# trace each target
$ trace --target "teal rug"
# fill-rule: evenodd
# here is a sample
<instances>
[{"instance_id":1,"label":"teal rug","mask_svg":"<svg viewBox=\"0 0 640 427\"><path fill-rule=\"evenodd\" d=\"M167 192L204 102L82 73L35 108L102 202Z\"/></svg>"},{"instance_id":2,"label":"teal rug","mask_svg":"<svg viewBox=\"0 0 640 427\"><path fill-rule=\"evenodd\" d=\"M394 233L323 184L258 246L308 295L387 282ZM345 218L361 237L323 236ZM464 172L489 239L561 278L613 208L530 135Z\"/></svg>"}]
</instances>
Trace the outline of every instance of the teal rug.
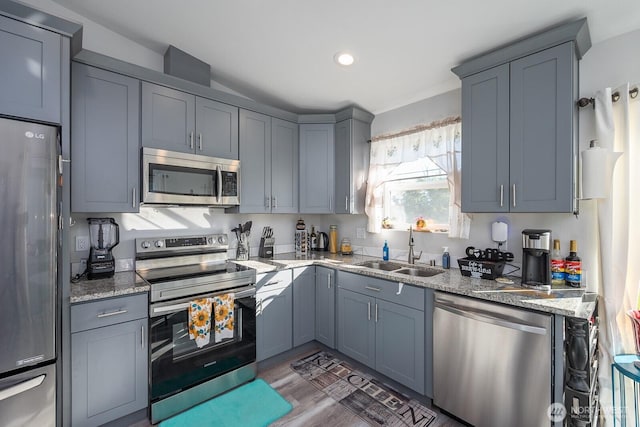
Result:
<instances>
[{"instance_id":1,"label":"teal rug","mask_svg":"<svg viewBox=\"0 0 640 427\"><path fill-rule=\"evenodd\" d=\"M160 427L191 427L195 426L202 427L264 427L290 412L293 406L288 402L269 385L261 379L257 379L231 391L205 402L160 423Z\"/></svg>"}]
</instances>

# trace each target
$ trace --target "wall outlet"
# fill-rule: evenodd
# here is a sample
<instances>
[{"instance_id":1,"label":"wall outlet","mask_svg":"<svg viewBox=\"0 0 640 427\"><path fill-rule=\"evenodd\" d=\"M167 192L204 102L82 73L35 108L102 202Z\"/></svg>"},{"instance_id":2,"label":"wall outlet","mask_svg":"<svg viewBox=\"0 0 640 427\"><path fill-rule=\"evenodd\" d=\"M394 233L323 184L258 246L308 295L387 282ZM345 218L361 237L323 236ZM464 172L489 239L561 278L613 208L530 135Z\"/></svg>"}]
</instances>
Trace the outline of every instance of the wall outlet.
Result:
<instances>
[{"instance_id":1,"label":"wall outlet","mask_svg":"<svg viewBox=\"0 0 640 427\"><path fill-rule=\"evenodd\" d=\"M75 245L75 250L76 252L85 251L89 250L89 237L87 236L76 236Z\"/></svg>"},{"instance_id":2,"label":"wall outlet","mask_svg":"<svg viewBox=\"0 0 640 427\"><path fill-rule=\"evenodd\" d=\"M365 239L366 237L366 229L362 227L357 227L356 230L356 238L359 239Z\"/></svg>"}]
</instances>

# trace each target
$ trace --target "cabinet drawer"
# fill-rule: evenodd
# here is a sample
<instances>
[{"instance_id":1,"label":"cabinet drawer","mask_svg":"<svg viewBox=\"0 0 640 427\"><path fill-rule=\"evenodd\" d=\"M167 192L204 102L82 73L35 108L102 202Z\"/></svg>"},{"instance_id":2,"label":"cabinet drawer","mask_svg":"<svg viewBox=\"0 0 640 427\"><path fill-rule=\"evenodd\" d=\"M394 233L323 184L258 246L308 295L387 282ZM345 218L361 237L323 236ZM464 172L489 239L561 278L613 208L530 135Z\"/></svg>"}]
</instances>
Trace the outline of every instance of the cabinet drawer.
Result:
<instances>
[{"instance_id":1,"label":"cabinet drawer","mask_svg":"<svg viewBox=\"0 0 640 427\"><path fill-rule=\"evenodd\" d=\"M338 287L399 304L424 311L424 289L404 284L399 295L399 282L385 280L341 271L338 271Z\"/></svg>"},{"instance_id":2,"label":"cabinet drawer","mask_svg":"<svg viewBox=\"0 0 640 427\"><path fill-rule=\"evenodd\" d=\"M92 302L77 304L71 306L71 331L72 333L120 323L133 320L147 318L148 314L148 302L147 293L130 296L113 298Z\"/></svg>"},{"instance_id":3,"label":"cabinet drawer","mask_svg":"<svg viewBox=\"0 0 640 427\"><path fill-rule=\"evenodd\" d=\"M292 284L292 270L288 269L282 271L259 274L256 277L256 284L257 292L286 287Z\"/></svg>"}]
</instances>

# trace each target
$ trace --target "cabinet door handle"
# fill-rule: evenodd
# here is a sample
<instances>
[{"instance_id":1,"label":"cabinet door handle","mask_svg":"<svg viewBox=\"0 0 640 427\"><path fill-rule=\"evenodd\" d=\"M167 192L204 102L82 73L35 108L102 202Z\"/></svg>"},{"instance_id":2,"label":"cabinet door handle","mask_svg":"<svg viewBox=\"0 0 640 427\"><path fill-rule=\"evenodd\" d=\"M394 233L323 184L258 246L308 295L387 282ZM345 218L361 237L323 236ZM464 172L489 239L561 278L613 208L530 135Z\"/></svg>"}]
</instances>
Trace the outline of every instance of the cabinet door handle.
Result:
<instances>
[{"instance_id":1,"label":"cabinet door handle","mask_svg":"<svg viewBox=\"0 0 640 427\"><path fill-rule=\"evenodd\" d=\"M329 200L329 210L331 213L332 209L332 198L330 195Z\"/></svg>"},{"instance_id":2,"label":"cabinet door handle","mask_svg":"<svg viewBox=\"0 0 640 427\"><path fill-rule=\"evenodd\" d=\"M370 301L367 302L368 308L368 320L371 320L371 305Z\"/></svg>"},{"instance_id":3,"label":"cabinet door handle","mask_svg":"<svg viewBox=\"0 0 640 427\"><path fill-rule=\"evenodd\" d=\"M349 209L348 208L348 196L345 196L345 211L347 211L347 213Z\"/></svg>"},{"instance_id":4,"label":"cabinet door handle","mask_svg":"<svg viewBox=\"0 0 640 427\"><path fill-rule=\"evenodd\" d=\"M375 307L375 321L377 324L378 320L378 305L376 302Z\"/></svg>"},{"instance_id":5,"label":"cabinet door handle","mask_svg":"<svg viewBox=\"0 0 640 427\"><path fill-rule=\"evenodd\" d=\"M327 277L328 279L327 281L328 289L331 289L331 276L329 273Z\"/></svg>"},{"instance_id":6,"label":"cabinet door handle","mask_svg":"<svg viewBox=\"0 0 640 427\"><path fill-rule=\"evenodd\" d=\"M273 208L276 209L277 209L277 196L273 196Z\"/></svg>"},{"instance_id":7,"label":"cabinet door handle","mask_svg":"<svg viewBox=\"0 0 640 427\"><path fill-rule=\"evenodd\" d=\"M134 186L132 189L132 208L136 208L136 189Z\"/></svg>"},{"instance_id":8,"label":"cabinet door handle","mask_svg":"<svg viewBox=\"0 0 640 427\"><path fill-rule=\"evenodd\" d=\"M103 318L112 316L117 315L124 314L128 312L128 310L117 310L117 311L101 313L96 316L99 318Z\"/></svg>"},{"instance_id":9,"label":"cabinet door handle","mask_svg":"<svg viewBox=\"0 0 640 427\"><path fill-rule=\"evenodd\" d=\"M512 184L512 206L515 207L516 207L516 184Z\"/></svg>"},{"instance_id":10,"label":"cabinet door handle","mask_svg":"<svg viewBox=\"0 0 640 427\"><path fill-rule=\"evenodd\" d=\"M373 291L378 292L382 289L378 288L377 288L369 286L365 286L365 289Z\"/></svg>"},{"instance_id":11,"label":"cabinet door handle","mask_svg":"<svg viewBox=\"0 0 640 427\"><path fill-rule=\"evenodd\" d=\"M198 137L199 150L202 151L203 149L202 133L200 133L199 132Z\"/></svg>"},{"instance_id":12,"label":"cabinet door handle","mask_svg":"<svg viewBox=\"0 0 640 427\"><path fill-rule=\"evenodd\" d=\"M504 195L504 186L502 183L500 186L500 207L503 207Z\"/></svg>"},{"instance_id":13,"label":"cabinet door handle","mask_svg":"<svg viewBox=\"0 0 640 427\"><path fill-rule=\"evenodd\" d=\"M267 196L266 198L265 196L265 207L268 209L272 208L271 207L271 197Z\"/></svg>"},{"instance_id":14,"label":"cabinet door handle","mask_svg":"<svg viewBox=\"0 0 640 427\"><path fill-rule=\"evenodd\" d=\"M281 280L276 280L274 281L268 282L265 286L275 285L280 283L283 281Z\"/></svg>"},{"instance_id":15,"label":"cabinet door handle","mask_svg":"<svg viewBox=\"0 0 640 427\"><path fill-rule=\"evenodd\" d=\"M194 150L194 133L192 130L189 135L190 147L190 149Z\"/></svg>"},{"instance_id":16,"label":"cabinet door handle","mask_svg":"<svg viewBox=\"0 0 640 427\"><path fill-rule=\"evenodd\" d=\"M141 326L141 348L144 349L144 326Z\"/></svg>"}]
</instances>

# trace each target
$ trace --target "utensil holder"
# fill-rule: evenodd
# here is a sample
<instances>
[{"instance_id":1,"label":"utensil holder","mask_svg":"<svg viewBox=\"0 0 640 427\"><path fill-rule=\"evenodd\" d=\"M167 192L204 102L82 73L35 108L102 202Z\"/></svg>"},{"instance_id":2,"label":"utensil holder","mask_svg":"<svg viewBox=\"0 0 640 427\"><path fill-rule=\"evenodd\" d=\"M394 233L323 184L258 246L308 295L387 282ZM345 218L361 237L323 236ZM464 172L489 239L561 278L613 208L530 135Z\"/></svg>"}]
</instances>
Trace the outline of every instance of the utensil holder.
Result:
<instances>
[{"instance_id":1,"label":"utensil holder","mask_svg":"<svg viewBox=\"0 0 640 427\"><path fill-rule=\"evenodd\" d=\"M259 257L264 258L272 258L274 254L274 250L275 238L261 238L260 242L259 251Z\"/></svg>"},{"instance_id":2,"label":"utensil holder","mask_svg":"<svg viewBox=\"0 0 640 427\"><path fill-rule=\"evenodd\" d=\"M236 251L236 260L248 260L250 256L250 250L248 238L244 235L241 235L239 240L238 241L238 245Z\"/></svg>"}]
</instances>

